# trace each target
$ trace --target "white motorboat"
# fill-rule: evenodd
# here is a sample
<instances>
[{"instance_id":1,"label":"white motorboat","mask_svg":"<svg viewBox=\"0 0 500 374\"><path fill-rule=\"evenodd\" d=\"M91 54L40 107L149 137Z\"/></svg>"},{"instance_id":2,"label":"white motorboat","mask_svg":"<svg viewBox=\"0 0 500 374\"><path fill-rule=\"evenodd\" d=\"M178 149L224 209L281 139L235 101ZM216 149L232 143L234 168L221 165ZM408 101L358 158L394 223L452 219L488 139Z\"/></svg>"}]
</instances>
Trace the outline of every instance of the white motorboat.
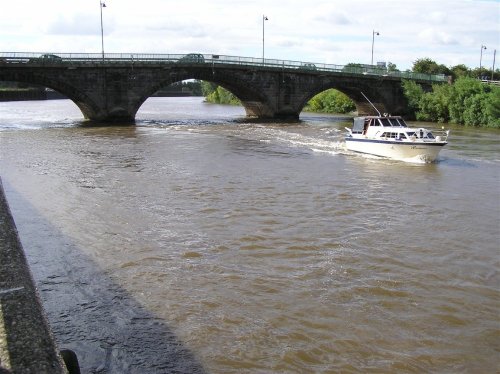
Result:
<instances>
[{"instance_id":1,"label":"white motorboat","mask_svg":"<svg viewBox=\"0 0 500 374\"><path fill-rule=\"evenodd\" d=\"M363 95L378 113L378 116L374 116L354 117L352 129L346 128L348 132L345 138L346 144L346 148L351 151L400 160L418 162L431 162L435 161L440 151L447 142L449 131L433 132L425 128L415 128L409 127L401 116L381 115L380 113L362 92Z\"/></svg>"},{"instance_id":2,"label":"white motorboat","mask_svg":"<svg viewBox=\"0 0 500 374\"><path fill-rule=\"evenodd\" d=\"M386 115L382 116L374 116L358 117L354 118L352 129L346 128L349 132L345 138L347 150L400 160L423 162L434 162L443 146L447 144L447 139L450 131L443 131L438 135L425 128L412 128L408 126L401 116L395 116Z\"/></svg>"}]
</instances>

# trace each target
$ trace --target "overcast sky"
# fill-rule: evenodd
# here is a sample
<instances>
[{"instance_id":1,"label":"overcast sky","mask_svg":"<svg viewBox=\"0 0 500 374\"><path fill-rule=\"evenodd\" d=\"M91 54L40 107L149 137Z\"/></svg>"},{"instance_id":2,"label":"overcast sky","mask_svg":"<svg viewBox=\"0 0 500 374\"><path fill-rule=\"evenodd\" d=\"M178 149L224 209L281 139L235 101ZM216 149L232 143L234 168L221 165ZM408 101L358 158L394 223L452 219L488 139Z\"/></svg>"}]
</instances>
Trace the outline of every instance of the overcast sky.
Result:
<instances>
[{"instance_id":1,"label":"overcast sky","mask_svg":"<svg viewBox=\"0 0 500 374\"><path fill-rule=\"evenodd\" d=\"M308 62L329 63L342 65L352 62L370 64L373 30L378 31L374 44L374 61L390 61L402 70L411 68L415 59L427 57L447 66L462 64L473 68L479 66L481 45L488 47L483 52L482 65L491 68L493 61L493 50L498 50L495 67L500 69L500 0L308 0L106 0L103 15L105 52L158 53L199 53L254 57L262 58L262 37L263 15L267 16L265 23L265 57ZM100 0L1 0L0 25L0 51L45 52L74 52L101 53Z\"/></svg>"}]
</instances>

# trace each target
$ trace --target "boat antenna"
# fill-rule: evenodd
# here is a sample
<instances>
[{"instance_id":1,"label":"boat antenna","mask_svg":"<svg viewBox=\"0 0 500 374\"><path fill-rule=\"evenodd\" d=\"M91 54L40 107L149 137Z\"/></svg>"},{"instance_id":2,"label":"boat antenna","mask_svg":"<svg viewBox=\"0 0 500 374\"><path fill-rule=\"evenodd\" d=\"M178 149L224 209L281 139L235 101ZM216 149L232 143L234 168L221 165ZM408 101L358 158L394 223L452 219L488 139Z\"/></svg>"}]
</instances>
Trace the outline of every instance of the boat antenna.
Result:
<instances>
[{"instance_id":1,"label":"boat antenna","mask_svg":"<svg viewBox=\"0 0 500 374\"><path fill-rule=\"evenodd\" d=\"M368 102L375 110L378 114L380 118L381 116L381 114L375 106L368 98L364 93L360 91L363 96Z\"/></svg>"}]
</instances>

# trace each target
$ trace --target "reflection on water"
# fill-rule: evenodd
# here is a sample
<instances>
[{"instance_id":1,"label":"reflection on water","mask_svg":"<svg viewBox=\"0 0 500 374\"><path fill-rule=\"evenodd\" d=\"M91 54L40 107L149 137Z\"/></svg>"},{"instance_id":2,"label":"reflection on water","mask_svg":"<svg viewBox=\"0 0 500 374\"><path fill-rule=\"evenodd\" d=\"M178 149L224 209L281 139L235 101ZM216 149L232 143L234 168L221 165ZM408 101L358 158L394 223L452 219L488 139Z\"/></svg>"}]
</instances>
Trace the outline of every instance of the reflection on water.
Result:
<instances>
[{"instance_id":1,"label":"reflection on water","mask_svg":"<svg viewBox=\"0 0 500 374\"><path fill-rule=\"evenodd\" d=\"M60 345L76 350L86 372L134 373L195 372L223 373L410 372L496 372L500 347L498 274L499 212L499 131L453 128L449 143L436 164L412 164L355 155L346 151L342 138L346 122L335 117L303 114L301 123L287 124L244 122L242 108L202 104L199 99L149 99L140 110L136 127L81 128L79 113L71 106L52 112L53 103L18 103L14 108L2 103L0 170L20 233ZM38 113L42 120L25 120L20 109L24 104L26 113ZM57 118L70 118L67 123L58 122Z\"/></svg>"}]
</instances>

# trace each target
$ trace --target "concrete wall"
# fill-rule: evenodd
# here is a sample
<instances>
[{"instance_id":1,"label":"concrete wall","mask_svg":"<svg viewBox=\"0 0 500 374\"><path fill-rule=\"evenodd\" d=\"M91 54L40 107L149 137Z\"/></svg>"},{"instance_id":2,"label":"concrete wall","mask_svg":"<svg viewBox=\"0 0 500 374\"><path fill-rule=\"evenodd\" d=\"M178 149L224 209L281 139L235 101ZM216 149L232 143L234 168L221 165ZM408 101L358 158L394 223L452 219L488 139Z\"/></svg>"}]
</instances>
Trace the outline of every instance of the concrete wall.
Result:
<instances>
[{"instance_id":1,"label":"concrete wall","mask_svg":"<svg viewBox=\"0 0 500 374\"><path fill-rule=\"evenodd\" d=\"M59 355L57 347L44 313L42 305L24 254L12 216L5 197L2 183L0 178L0 373L25 374L58 374L67 373L64 363Z\"/></svg>"}]
</instances>

